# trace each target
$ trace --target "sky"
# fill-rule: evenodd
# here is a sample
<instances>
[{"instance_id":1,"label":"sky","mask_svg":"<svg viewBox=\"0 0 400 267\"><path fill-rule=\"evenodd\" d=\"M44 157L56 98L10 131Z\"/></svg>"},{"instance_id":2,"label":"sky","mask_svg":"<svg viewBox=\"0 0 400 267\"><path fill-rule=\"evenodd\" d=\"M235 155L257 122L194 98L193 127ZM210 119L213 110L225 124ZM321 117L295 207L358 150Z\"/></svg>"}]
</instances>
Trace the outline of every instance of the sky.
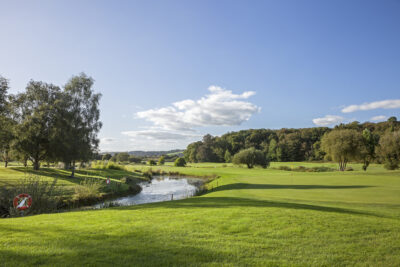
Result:
<instances>
[{"instance_id":1,"label":"sky","mask_svg":"<svg viewBox=\"0 0 400 267\"><path fill-rule=\"evenodd\" d=\"M306 0L258 1L217 0L207 1L182 0L100 1L0 1L0 74L10 81L11 93L22 92L31 78L62 86L73 76L83 72L95 79L94 90L102 94L100 106L103 126L99 134L101 151L164 150L185 148L189 142L200 140L204 134L221 135L227 132L245 129L268 128L272 129L328 126L355 121L382 121L391 116L399 117L400 105L400 0L360 0L310 1Z\"/></svg>"}]
</instances>

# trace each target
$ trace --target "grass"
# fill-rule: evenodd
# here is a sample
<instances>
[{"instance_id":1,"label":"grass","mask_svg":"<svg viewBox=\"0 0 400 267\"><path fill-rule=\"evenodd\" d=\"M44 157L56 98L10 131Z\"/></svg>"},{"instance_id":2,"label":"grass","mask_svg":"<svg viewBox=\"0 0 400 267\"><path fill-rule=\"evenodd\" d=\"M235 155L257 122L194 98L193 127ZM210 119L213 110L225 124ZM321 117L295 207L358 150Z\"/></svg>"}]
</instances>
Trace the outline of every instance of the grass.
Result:
<instances>
[{"instance_id":1,"label":"grass","mask_svg":"<svg viewBox=\"0 0 400 267\"><path fill-rule=\"evenodd\" d=\"M317 266L400 266L400 171L386 171L379 165L372 165L367 172L362 172L360 164L351 164L355 171L349 172L326 172L316 173L284 171L269 169L248 169L227 165L206 163L202 164L192 164L188 167L152 166L167 171L177 171L191 175L220 175L209 186L210 192L202 196L183 200L126 207L117 207L100 210L41 215L30 217L0 220L0 265L9 266L23 265L70 266L90 265L95 266L109 265L118 266L180 266L184 265L237 266L274 266L278 265ZM272 163L273 168L284 165L292 167L304 166L308 167L323 166L338 168L335 164L317 163ZM3 168L0 171L0 181L14 172ZM141 165L126 167L131 170L149 168Z\"/></svg>"},{"instance_id":2,"label":"grass","mask_svg":"<svg viewBox=\"0 0 400 267\"><path fill-rule=\"evenodd\" d=\"M100 188L100 192L107 193L107 187L105 182L108 177L114 183L121 183L121 178L128 176L139 179L143 179L142 175L126 170L104 169L88 169L76 170L74 178L70 178L71 172L63 169L47 168L42 168L38 171L34 171L31 167L22 167L13 165L7 168L0 167L0 186L14 186L20 179L32 176L37 176L46 181L52 181L57 178L57 186L60 187L64 197L68 198L72 198L75 191L75 187L83 182L88 178L96 180L105 185ZM119 187L121 191L128 190L128 186L125 184Z\"/></svg>"}]
</instances>

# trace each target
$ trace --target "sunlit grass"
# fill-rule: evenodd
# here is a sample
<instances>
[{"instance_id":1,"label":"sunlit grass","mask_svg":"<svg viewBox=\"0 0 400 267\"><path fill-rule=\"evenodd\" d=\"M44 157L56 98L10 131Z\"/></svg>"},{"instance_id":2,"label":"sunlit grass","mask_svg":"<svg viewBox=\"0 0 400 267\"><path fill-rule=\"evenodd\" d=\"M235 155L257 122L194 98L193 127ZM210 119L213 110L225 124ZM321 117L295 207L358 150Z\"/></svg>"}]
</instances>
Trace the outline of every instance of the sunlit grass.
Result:
<instances>
[{"instance_id":1,"label":"sunlit grass","mask_svg":"<svg viewBox=\"0 0 400 267\"><path fill-rule=\"evenodd\" d=\"M0 220L0 262L7 266L24 265L70 266L93 265L134 266L181 265L244 266L292 265L307 266L400 266L400 171L386 171L379 165L373 165L365 173L359 164L350 164L356 171L311 173L256 168L251 170L227 164L193 164L189 167L155 166L151 168L184 173L188 175L220 175L210 185L210 192L202 196L184 200L109 209L34 216L23 218ZM335 168L337 164L323 163L272 163L272 168L284 165L295 167L325 166ZM9 174L16 175L11 171L0 169L0 181ZM130 170L144 170L150 167L140 165L126 167Z\"/></svg>"}]
</instances>

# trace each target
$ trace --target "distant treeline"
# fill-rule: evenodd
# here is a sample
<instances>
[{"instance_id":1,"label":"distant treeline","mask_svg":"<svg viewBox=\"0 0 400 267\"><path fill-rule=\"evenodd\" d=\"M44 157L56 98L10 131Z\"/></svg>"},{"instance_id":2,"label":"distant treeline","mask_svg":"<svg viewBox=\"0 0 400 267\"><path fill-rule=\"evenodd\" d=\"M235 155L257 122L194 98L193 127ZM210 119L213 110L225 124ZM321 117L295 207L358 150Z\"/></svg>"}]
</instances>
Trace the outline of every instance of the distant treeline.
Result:
<instances>
[{"instance_id":1,"label":"distant treeline","mask_svg":"<svg viewBox=\"0 0 400 267\"><path fill-rule=\"evenodd\" d=\"M182 149L173 149L175 150L161 151L133 151L125 152L133 156L146 158L149 157L157 157L165 155L174 154L182 155L180 154L182 154L184 150ZM109 154L112 156L116 155L114 154L125 153L123 152L105 152L100 155Z\"/></svg>"},{"instance_id":2,"label":"distant treeline","mask_svg":"<svg viewBox=\"0 0 400 267\"><path fill-rule=\"evenodd\" d=\"M34 169L38 170L42 162L63 162L66 168L72 167L73 171L76 161L83 162L92 159L97 150L99 141L97 135L102 125L99 120L100 112L98 107L101 95L93 91L92 87L94 82L92 78L82 74L71 78L62 88L52 84L31 80L26 87L24 92L14 95L8 93L8 80L0 76L0 147L1 159L7 164L11 159L21 161L26 166L28 161L32 161Z\"/></svg>"},{"instance_id":3,"label":"distant treeline","mask_svg":"<svg viewBox=\"0 0 400 267\"><path fill-rule=\"evenodd\" d=\"M379 137L388 132L394 132L400 130L400 124L394 116L384 122L374 123L369 122L361 123L355 121L348 124L341 124L333 128L322 127L295 129L287 129L285 128L277 130L263 129L252 129L235 132L230 132L219 137L214 137L208 134L204 136L202 141L191 143L184 152L185 159L190 162L231 162L234 155L243 149L254 148L263 152L268 161L288 162L289 161L315 161L324 160L326 154L321 147L321 141L323 136L333 130L348 129L355 130L361 134L367 128L379 142Z\"/></svg>"}]
</instances>

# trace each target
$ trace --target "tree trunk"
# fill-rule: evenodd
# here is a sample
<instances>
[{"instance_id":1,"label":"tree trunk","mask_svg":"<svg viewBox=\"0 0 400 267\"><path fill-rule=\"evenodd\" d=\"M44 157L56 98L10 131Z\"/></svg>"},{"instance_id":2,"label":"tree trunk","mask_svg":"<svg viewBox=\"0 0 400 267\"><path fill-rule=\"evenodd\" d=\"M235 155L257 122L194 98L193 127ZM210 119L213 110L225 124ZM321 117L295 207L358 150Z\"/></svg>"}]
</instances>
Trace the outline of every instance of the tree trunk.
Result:
<instances>
[{"instance_id":1,"label":"tree trunk","mask_svg":"<svg viewBox=\"0 0 400 267\"><path fill-rule=\"evenodd\" d=\"M27 160L25 159L23 163L23 164L26 169L27 165Z\"/></svg>"},{"instance_id":2,"label":"tree trunk","mask_svg":"<svg viewBox=\"0 0 400 267\"><path fill-rule=\"evenodd\" d=\"M5 164L4 167L7 168L8 164L8 160L5 160Z\"/></svg>"},{"instance_id":3,"label":"tree trunk","mask_svg":"<svg viewBox=\"0 0 400 267\"><path fill-rule=\"evenodd\" d=\"M40 164L39 160L38 159L34 159L33 164L33 169L35 170L39 170Z\"/></svg>"},{"instance_id":4,"label":"tree trunk","mask_svg":"<svg viewBox=\"0 0 400 267\"><path fill-rule=\"evenodd\" d=\"M73 160L72 164L72 168L71 177L74 178L75 168L75 160Z\"/></svg>"}]
</instances>

